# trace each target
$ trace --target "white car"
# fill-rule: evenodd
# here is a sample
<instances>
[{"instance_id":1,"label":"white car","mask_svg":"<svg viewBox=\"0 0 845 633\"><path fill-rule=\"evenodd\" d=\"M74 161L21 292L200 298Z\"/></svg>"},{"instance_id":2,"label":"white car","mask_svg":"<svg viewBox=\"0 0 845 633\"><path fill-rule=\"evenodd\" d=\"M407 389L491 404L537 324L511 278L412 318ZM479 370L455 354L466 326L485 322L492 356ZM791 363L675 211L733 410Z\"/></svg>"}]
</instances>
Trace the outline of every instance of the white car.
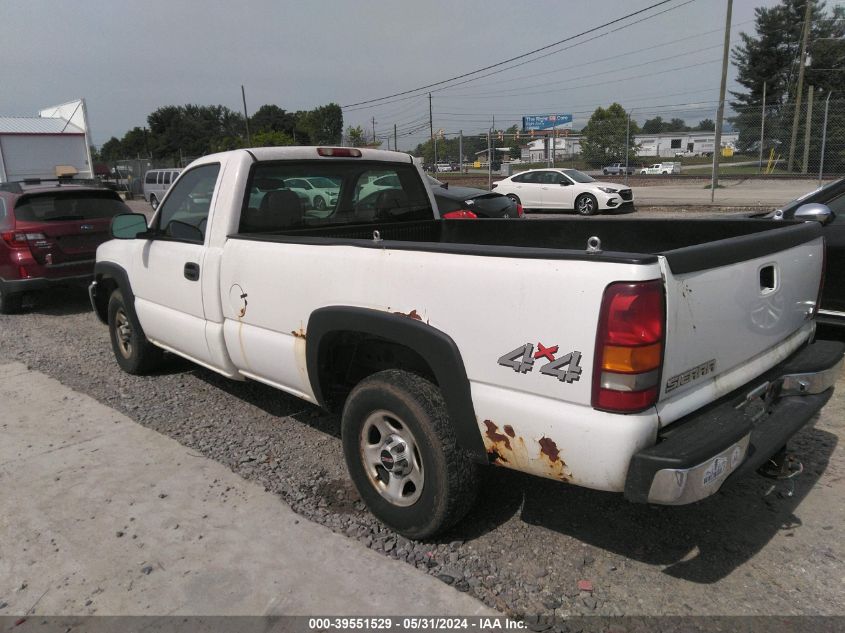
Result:
<instances>
[{"instance_id":1,"label":"white car","mask_svg":"<svg viewBox=\"0 0 845 633\"><path fill-rule=\"evenodd\" d=\"M331 181L325 178L319 177L312 177L310 178L289 178L284 181L285 185L292 190L303 199L307 201L310 208L318 210L323 210L328 207L333 208L337 203L339 188Z\"/></svg>"},{"instance_id":2,"label":"white car","mask_svg":"<svg viewBox=\"0 0 845 633\"><path fill-rule=\"evenodd\" d=\"M589 176L575 169L536 169L523 172L492 184L497 193L502 193L527 209L572 209L585 216L592 215L604 210L613 210L633 205L633 194L630 188L614 183L596 181Z\"/></svg>"}]
</instances>

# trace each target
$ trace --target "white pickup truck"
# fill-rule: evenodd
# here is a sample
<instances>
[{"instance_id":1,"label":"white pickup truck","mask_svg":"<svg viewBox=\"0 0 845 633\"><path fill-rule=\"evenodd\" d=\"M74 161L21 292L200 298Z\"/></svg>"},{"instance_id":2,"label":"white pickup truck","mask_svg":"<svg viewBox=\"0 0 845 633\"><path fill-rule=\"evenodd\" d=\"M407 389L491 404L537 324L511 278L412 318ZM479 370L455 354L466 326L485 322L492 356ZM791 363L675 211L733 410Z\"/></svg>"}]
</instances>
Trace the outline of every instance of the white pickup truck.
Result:
<instances>
[{"instance_id":1,"label":"white pickup truck","mask_svg":"<svg viewBox=\"0 0 845 633\"><path fill-rule=\"evenodd\" d=\"M659 163L646 167L644 167L639 170L639 174L644 175L653 175L657 174L664 175L678 174L681 173L681 162L668 162L666 163Z\"/></svg>"},{"instance_id":2,"label":"white pickup truck","mask_svg":"<svg viewBox=\"0 0 845 633\"><path fill-rule=\"evenodd\" d=\"M423 173L407 154L355 148L302 147L240 150L202 157L183 171L148 224L143 214L117 216L112 225L113 240L99 246L91 298L96 315L108 326L116 361L129 374L153 370L166 349L234 380L256 380L341 413L342 444L350 476L372 512L395 530L413 538L425 538L459 521L474 500L481 465L494 464L594 489L621 492L632 502L686 504L714 494L727 480L755 470L777 452L830 399L845 345L813 340L824 247L820 224L759 220L556 220L527 222L439 220ZM308 208L286 184L293 178L326 178L338 184L337 200L323 209ZM367 182L390 175L396 186L369 192Z\"/></svg>"}]
</instances>

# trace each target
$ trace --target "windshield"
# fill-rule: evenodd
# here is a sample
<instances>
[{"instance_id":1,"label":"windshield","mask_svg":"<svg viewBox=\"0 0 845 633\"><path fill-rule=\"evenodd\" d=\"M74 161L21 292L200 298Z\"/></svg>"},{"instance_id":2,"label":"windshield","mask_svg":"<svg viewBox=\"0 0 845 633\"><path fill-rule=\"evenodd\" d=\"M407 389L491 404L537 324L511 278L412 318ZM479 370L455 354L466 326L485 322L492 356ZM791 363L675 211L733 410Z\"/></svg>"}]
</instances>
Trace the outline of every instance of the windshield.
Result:
<instances>
[{"instance_id":1,"label":"windshield","mask_svg":"<svg viewBox=\"0 0 845 633\"><path fill-rule=\"evenodd\" d=\"M575 182L578 183L587 183L596 182L593 178L577 170L573 169L567 169L562 172Z\"/></svg>"},{"instance_id":2,"label":"windshield","mask_svg":"<svg viewBox=\"0 0 845 633\"><path fill-rule=\"evenodd\" d=\"M118 214L132 212L113 191L63 191L22 195L15 208L15 217L21 221L57 221L110 218Z\"/></svg>"},{"instance_id":3,"label":"windshield","mask_svg":"<svg viewBox=\"0 0 845 633\"><path fill-rule=\"evenodd\" d=\"M341 225L433 219L434 215L427 192L415 167L401 163L391 163L350 160L270 162L257 164L251 175L245 207L241 215L240 232L275 232L290 229ZM332 189L340 190L330 196L322 194L321 188L314 192L306 192L301 185L305 181L313 183L329 183Z\"/></svg>"}]
</instances>

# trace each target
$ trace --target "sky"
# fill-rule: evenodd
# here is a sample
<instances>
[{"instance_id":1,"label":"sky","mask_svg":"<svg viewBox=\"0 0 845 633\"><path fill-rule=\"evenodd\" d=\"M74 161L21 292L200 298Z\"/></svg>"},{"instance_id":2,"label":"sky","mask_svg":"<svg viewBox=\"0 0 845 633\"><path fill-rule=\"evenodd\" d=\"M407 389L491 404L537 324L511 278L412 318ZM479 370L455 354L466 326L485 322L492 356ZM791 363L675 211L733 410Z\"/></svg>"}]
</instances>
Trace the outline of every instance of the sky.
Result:
<instances>
[{"instance_id":1,"label":"sky","mask_svg":"<svg viewBox=\"0 0 845 633\"><path fill-rule=\"evenodd\" d=\"M288 110L310 109L331 102L346 106L449 79L559 41L646 7L659 0L476 0L332 0L147 0L143 2L110 1L0 0L0 116L34 116L41 108L85 97L93 141L96 146L137 126L145 126L147 114L164 105L221 104L242 112L241 85L245 87L249 113L270 102ZM551 54L503 72L445 89L432 88L433 129L451 133L477 133L495 123L497 128L509 127L527 114L572 113L577 130L595 108L618 101L640 121L658 114L666 119L678 116L693 125L703 118L715 119L727 0L673 0L648 12L542 52ZM400 150L409 150L428 137L428 91L372 105L344 107L344 125L361 125L371 134L374 117L377 136L398 129ZM753 32L754 7L775 5L778 0L733 0L731 44L737 43L739 31ZM730 67L728 88L736 87Z\"/></svg>"}]
</instances>

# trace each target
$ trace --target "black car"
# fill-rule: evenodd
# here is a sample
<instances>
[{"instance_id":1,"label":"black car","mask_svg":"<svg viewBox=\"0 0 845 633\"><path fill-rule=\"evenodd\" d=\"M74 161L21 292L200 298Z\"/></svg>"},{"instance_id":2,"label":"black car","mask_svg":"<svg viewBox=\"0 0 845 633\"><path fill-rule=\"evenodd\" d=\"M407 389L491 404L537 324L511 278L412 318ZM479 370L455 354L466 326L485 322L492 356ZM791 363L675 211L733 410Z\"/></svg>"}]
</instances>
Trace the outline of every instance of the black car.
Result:
<instances>
[{"instance_id":1,"label":"black car","mask_svg":"<svg viewBox=\"0 0 845 633\"><path fill-rule=\"evenodd\" d=\"M815 220L823 223L826 246L826 271L819 312L817 318L819 322L845 326L845 177L801 196L772 212L763 214L757 214L752 217L779 218L787 220Z\"/></svg>"},{"instance_id":2,"label":"black car","mask_svg":"<svg viewBox=\"0 0 845 633\"><path fill-rule=\"evenodd\" d=\"M493 218L524 218L522 206L504 195L481 189L465 187L453 187L432 177L428 176L428 181L436 200L441 218L448 219Z\"/></svg>"}]
</instances>

